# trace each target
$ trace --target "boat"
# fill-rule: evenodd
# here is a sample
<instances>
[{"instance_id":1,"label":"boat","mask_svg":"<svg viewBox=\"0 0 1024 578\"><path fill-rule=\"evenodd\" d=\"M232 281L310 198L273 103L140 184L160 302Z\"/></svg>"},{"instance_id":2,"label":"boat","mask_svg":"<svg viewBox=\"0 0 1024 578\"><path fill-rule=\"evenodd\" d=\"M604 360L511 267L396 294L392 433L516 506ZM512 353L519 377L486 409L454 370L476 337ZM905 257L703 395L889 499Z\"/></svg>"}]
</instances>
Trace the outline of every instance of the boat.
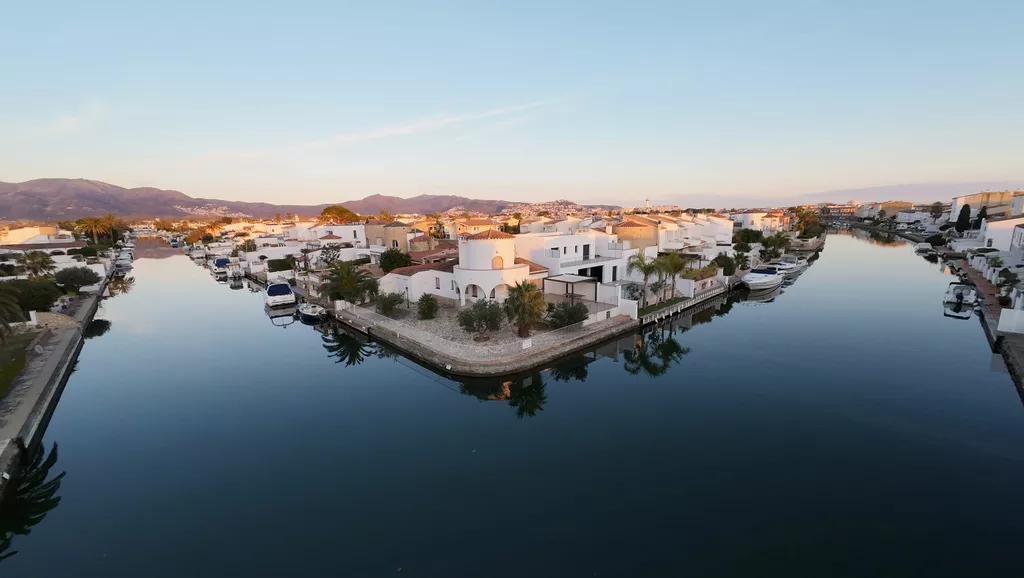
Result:
<instances>
[{"instance_id":1,"label":"boat","mask_svg":"<svg viewBox=\"0 0 1024 578\"><path fill-rule=\"evenodd\" d=\"M264 307L265 314L270 318L272 325L280 327L286 327L295 322L296 316L295 310L292 308L282 308Z\"/></svg>"},{"instance_id":2,"label":"boat","mask_svg":"<svg viewBox=\"0 0 1024 578\"><path fill-rule=\"evenodd\" d=\"M790 264L794 264L802 270L807 268L809 266L809 262L807 258L803 256L795 255L791 254L787 254L782 256L779 260L780 263Z\"/></svg>"},{"instance_id":3,"label":"boat","mask_svg":"<svg viewBox=\"0 0 1024 578\"><path fill-rule=\"evenodd\" d=\"M779 261L771 263L770 266L776 269L785 276L795 276L803 271L803 267L794 262L785 262Z\"/></svg>"},{"instance_id":4,"label":"boat","mask_svg":"<svg viewBox=\"0 0 1024 578\"><path fill-rule=\"evenodd\" d=\"M947 317L965 320L970 319L973 315L973 309L971 306L958 303L944 303L944 316Z\"/></svg>"},{"instance_id":5,"label":"boat","mask_svg":"<svg viewBox=\"0 0 1024 578\"><path fill-rule=\"evenodd\" d=\"M937 253L933 246L929 243L918 243L914 249L915 253L926 255L931 254Z\"/></svg>"},{"instance_id":6,"label":"boat","mask_svg":"<svg viewBox=\"0 0 1024 578\"><path fill-rule=\"evenodd\" d=\"M943 302L948 304L973 305L977 302L977 288L973 283L961 281L959 282L951 282L948 287L943 299Z\"/></svg>"},{"instance_id":7,"label":"boat","mask_svg":"<svg viewBox=\"0 0 1024 578\"><path fill-rule=\"evenodd\" d=\"M228 277L234 279L239 279L243 277L243 273L241 264L236 258L232 258L229 262L226 268Z\"/></svg>"},{"instance_id":8,"label":"boat","mask_svg":"<svg viewBox=\"0 0 1024 578\"><path fill-rule=\"evenodd\" d=\"M298 312L301 320L305 323L317 323L325 319L327 315L326 309L319 305L311 303L302 303L298 308Z\"/></svg>"},{"instance_id":9,"label":"boat","mask_svg":"<svg viewBox=\"0 0 1024 578\"><path fill-rule=\"evenodd\" d=\"M216 276L227 276L227 268L230 262L230 259L226 257L221 257L215 259L209 263L209 270Z\"/></svg>"},{"instance_id":10,"label":"boat","mask_svg":"<svg viewBox=\"0 0 1024 578\"><path fill-rule=\"evenodd\" d=\"M287 282L273 282L267 285L265 292L265 304L272 308L277 307L294 306L296 302L296 296L291 287Z\"/></svg>"},{"instance_id":11,"label":"boat","mask_svg":"<svg viewBox=\"0 0 1024 578\"><path fill-rule=\"evenodd\" d=\"M776 288L765 289L749 292L744 299L745 302L762 303L770 303L774 301L774 299L782 293L782 287L774 287Z\"/></svg>"},{"instance_id":12,"label":"boat","mask_svg":"<svg viewBox=\"0 0 1024 578\"><path fill-rule=\"evenodd\" d=\"M786 277L777 268L768 266L755 268L742 277L742 282L752 291L775 288L781 285Z\"/></svg>"}]
</instances>

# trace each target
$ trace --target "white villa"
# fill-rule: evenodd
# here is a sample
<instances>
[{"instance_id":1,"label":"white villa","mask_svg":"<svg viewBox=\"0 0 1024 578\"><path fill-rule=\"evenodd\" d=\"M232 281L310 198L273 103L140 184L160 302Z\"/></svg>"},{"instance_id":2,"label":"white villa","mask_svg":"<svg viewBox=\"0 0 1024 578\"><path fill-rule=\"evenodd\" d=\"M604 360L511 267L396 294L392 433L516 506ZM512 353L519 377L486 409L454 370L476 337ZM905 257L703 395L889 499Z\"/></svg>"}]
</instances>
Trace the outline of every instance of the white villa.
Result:
<instances>
[{"instance_id":1,"label":"white villa","mask_svg":"<svg viewBox=\"0 0 1024 578\"><path fill-rule=\"evenodd\" d=\"M731 219L735 222L738 228L758 230L767 233L772 233L780 231L790 231L791 218L787 215L776 212L756 210L748 210L731 215Z\"/></svg>"},{"instance_id":2,"label":"white villa","mask_svg":"<svg viewBox=\"0 0 1024 578\"><path fill-rule=\"evenodd\" d=\"M72 231L63 230L56 226L32 226L9 229L0 229L0 248L8 249L12 246L27 245L39 246L32 249L45 250L55 248L72 248L86 245L77 241ZM65 247L57 247L57 245L68 245Z\"/></svg>"}]
</instances>

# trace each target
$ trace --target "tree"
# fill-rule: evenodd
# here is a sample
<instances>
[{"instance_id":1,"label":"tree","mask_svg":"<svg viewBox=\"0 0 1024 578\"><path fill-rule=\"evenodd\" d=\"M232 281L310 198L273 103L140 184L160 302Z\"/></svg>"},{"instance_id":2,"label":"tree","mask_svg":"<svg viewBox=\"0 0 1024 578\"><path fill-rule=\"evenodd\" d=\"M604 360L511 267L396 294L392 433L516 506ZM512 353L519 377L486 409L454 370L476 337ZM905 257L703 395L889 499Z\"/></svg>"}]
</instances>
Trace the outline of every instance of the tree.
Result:
<instances>
[{"instance_id":1,"label":"tree","mask_svg":"<svg viewBox=\"0 0 1024 578\"><path fill-rule=\"evenodd\" d=\"M930 213L933 218L937 219L941 217L943 213L943 204L940 202L936 202L931 205Z\"/></svg>"},{"instance_id":2,"label":"tree","mask_svg":"<svg viewBox=\"0 0 1024 578\"><path fill-rule=\"evenodd\" d=\"M58 457L57 444L54 443L48 456L46 456L45 446L41 443L29 448L28 452L22 455L16 470L12 474L5 490L0 508L5 513L0 518L0 561L16 554L16 551L7 552L15 535L28 535L33 527L44 519L46 515L60 503L61 498L56 495L60 487L64 471L49 480L50 470L56 463Z\"/></svg>"},{"instance_id":3,"label":"tree","mask_svg":"<svg viewBox=\"0 0 1024 578\"><path fill-rule=\"evenodd\" d=\"M409 255L396 248L390 248L381 253L379 265L385 273L389 273L396 268L408 266L413 264Z\"/></svg>"},{"instance_id":4,"label":"tree","mask_svg":"<svg viewBox=\"0 0 1024 578\"><path fill-rule=\"evenodd\" d=\"M970 228L970 205L966 204L961 209L956 220L955 229L958 233L962 233Z\"/></svg>"},{"instance_id":5,"label":"tree","mask_svg":"<svg viewBox=\"0 0 1024 578\"><path fill-rule=\"evenodd\" d=\"M111 296L114 296L130 292L134 286L135 282L134 277L128 276L114 276L108 283L107 288Z\"/></svg>"},{"instance_id":6,"label":"tree","mask_svg":"<svg viewBox=\"0 0 1024 578\"><path fill-rule=\"evenodd\" d=\"M585 304L581 303L570 304L564 302L560 302L553 307L548 314L549 324L556 329L583 322L589 315L589 311Z\"/></svg>"},{"instance_id":7,"label":"tree","mask_svg":"<svg viewBox=\"0 0 1024 578\"><path fill-rule=\"evenodd\" d=\"M666 373L673 363L677 363L689 352L689 348L684 348L672 337L666 335L664 329L656 328L647 335L641 334L638 338L635 349L624 351L624 369L629 373L635 375L642 372L653 377L657 377Z\"/></svg>"},{"instance_id":8,"label":"tree","mask_svg":"<svg viewBox=\"0 0 1024 578\"><path fill-rule=\"evenodd\" d=\"M239 244L239 249L243 252L254 252L258 250L258 247L254 239L248 239Z\"/></svg>"},{"instance_id":9,"label":"tree","mask_svg":"<svg viewBox=\"0 0 1024 578\"><path fill-rule=\"evenodd\" d=\"M750 266L750 261L749 257L747 253L741 252L736 252L734 258L736 266L739 270L747 270Z\"/></svg>"},{"instance_id":10,"label":"tree","mask_svg":"<svg viewBox=\"0 0 1024 578\"><path fill-rule=\"evenodd\" d=\"M676 288L676 280L686 267L686 261L677 253L668 253L657 258L655 260L661 270L671 282L671 292L672 298L675 298Z\"/></svg>"},{"instance_id":11,"label":"tree","mask_svg":"<svg viewBox=\"0 0 1024 578\"><path fill-rule=\"evenodd\" d=\"M883 220L887 217L887 213L884 209L880 209L877 214L876 219L877 220Z\"/></svg>"},{"instance_id":12,"label":"tree","mask_svg":"<svg viewBox=\"0 0 1024 578\"><path fill-rule=\"evenodd\" d=\"M0 284L16 291L18 303L22 311L48 311L62 294L60 290L54 282L46 279L16 279Z\"/></svg>"},{"instance_id":13,"label":"tree","mask_svg":"<svg viewBox=\"0 0 1024 578\"><path fill-rule=\"evenodd\" d=\"M510 288L503 304L503 308L509 323L515 323L519 337L529 337L531 327L541 319L545 311L545 303L543 293L534 283L525 281L517 283Z\"/></svg>"},{"instance_id":14,"label":"tree","mask_svg":"<svg viewBox=\"0 0 1024 578\"><path fill-rule=\"evenodd\" d=\"M336 263L340 258L340 248L335 244L328 244L320 250L320 259L325 265L329 267Z\"/></svg>"},{"instance_id":15,"label":"tree","mask_svg":"<svg viewBox=\"0 0 1024 578\"><path fill-rule=\"evenodd\" d=\"M84 233L92 236L94 244L98 244L98 235L107 233L109 231L109 227L103 219L98 217L88 217L77 220L77 228Z\"/></svg>"},{"instance_id":16,"label":"tree","mask_svg":"<svg viewBox=\"0 0 1024 578\"><path fill-rule=\"evenodd\" d=\"M987 218L987 207L983 206L979 211L972 228L976 230L980 229L984 220Z\"/></svg>"},{"instance_id":17,"label":"tree","mask_svg":"<svg viewBox=\"0 0 1024 578\"><path fill-rule=\"evenodd\" d=\"M378 216L379 220L386 222L392 222L396 219L386 210L381 210Z\"/></svg>"},{"instance_id":18,"label":"tree","mask_svg":"<svg viewBox=\"0 0 1024 578\"><path fill-rule=\"evenodd\" d=\"M720 252L719 255L714 258L712 262L722 268L723 272L726 276L732 276L735 272L737 267L736 262L733 258L727 255L723 252Z\"/></svg>"},{"instance_id":19,"label":"tree","mask_svg":"<svg viewBox=\"0 0 1024 578\"><path fill-rule=\"evenodd\" d=\"M280 212L279 212L275 214L275 218L274 218L276 223L281 223L282 221L282 216Z\"/></svg>"},{"instance_id":20,"label":"tree","mask_svg":"<svg viewBox=\"0 0 1024 578\"><path fill-rule=\"evenodd\" d=\"M327 277L326 287L328 296L333 300L343 300L351 302L362 302L378 293L378 283L368 273L349 262L339 262L332 266Z\"/></svg>"},{"instance_id":21,"label":"tree","mask_svg":"<svg viewBox=\"0 0 1024 578\"><path fill-rule=\"evenodd\" d=\"M11 330L10 323L23 322L25 318L18 302L18 290L8 283L0 283L0 344L5 343L8 335Z\"/></svg>"},{"instance_id":22,"label":"tree","mask_svg":"<svg viewBox=\"0 0 1024 578\"><path fill-rule=\"evenodd\" d=\"M316 225L331 224L340 224L358 221L359 217L355 213L341 205L335 205L324 208L320 215L316 220ZM289 213L287 218L291 219L291 213Z\"/></svg>"},{"instance_id":23,"label":"tree","mask_svg":"<svg viewBox=\"0 0 1024 578\"><path fill-rule=\"evenodd\" d=\"M629 257L627 261L627 274L638 273L642 276L643 282L643 301L642 306L647 307L647 292L650 277L658 273L660 269L658 265L652 260L648 260L642 249L641 251Z\"/></svg>"},{"instance_id":24,"label":"tree","mask_svg":"<svg viewBox=\"0 0 1024 578\"><path fill-rule=\"evenodd\" d=\"M384 293L386 294L379 295L376 300L376 308L378 312L386 316L390 317L393 315L395 308L399 306L405 299L405 296L401 293Z\"/></svg>"},{"instance_id":25,"label":"tree","mask_svg":"<svg viewBox=\"0 0 1024 578\"><path fill-rule=\"evenodd\" d=\"M214 241L214 237L211 233L207 232L202 234L201 239L202 242L208 244L213 242Z\"/></svg>"},{"instance_id":26,"label":"tree","mask_svg":"<svg viewBox=\"0 0 1024 578\"><path fill-rule=\"evenodd\" d=\"M18 260L19 264L23 267L30 278L35 278L47 275L54 270L56 266L51 256L43 251L30 251L21 255Z\"/></svg>"},{"instance_id":27,"label":"tree","mask_svg":"<svg viewBox=\"0 0 1024 578\"><path fill-rule=\"evenodd\" d=\"M100 217L99 217L106 227L111 239L111 244L113 244L119 231L118 229L122 224L117 216L112 213L107 213Z\"/></svg>"},{"instance_id":28,"label":"tree","mask_svg":"<svg viewBox=\"0 0 1024 578\"><path fill-rule=\"evenodd\" d=\"M760 242L764 235L760 230L746 229L737 229L733 235L733 243L755 243Z\"/></svg>"},{"instance_id":29,"label":"tree","mask_svg":"<svg viewBox=\"0 0 1024 578\"><path fill-rule=\"evenodd\" d=\"M752 246L748 243L744 242L738 242L740 243L735 243L733 247L736 252L748 253L752 250Z\"/></svg>"},{"instance_id":30,"label":"tree","mask_svg":"<svg viewBox=\"0 0 1024 578\"><path fill-rule=\"evenodd\" d=\"M111 321L104 319L93 319L82 332L83 338L90 339L104 335L111 329L112 325Z\"/></svg>"},{"instance_id":31,"label":"tree","mask_svg":"<svg viewBox=\"0 0 1024 578\"><path fill-rule=\"evenodd\" d=\"M101 276L88 267L79 266L62 269L56 273L55 278L56 283L63 287L67 293L73 292L78 293L82 287L96 284L101 281Z\"/></svg>"},{"instance_id":32,"label":"tree","mask_svg":"<svg viewBox=\"0 0 1024 578\"><path fill-rule=\"evenodd\" d=\"M527 416L534 417L538 411L542 411L547 400L544 383L541 375L537 373L530 377L514 381L509 389L508 405L515 409L516 416L520 419Z\"/></svg>"},{"instance_id":33,"label":"tree","mask_svg":"<svg viewBox=\"0 0 1024 578\"><path fill-rule=\"evenodd\" d=\"M439 309L439 303L436 297L425 292L417 301L417 310L418 318L422 320L427 320L435 318Z\"/></svg>"},{"instance_id":34,"label":"tree","mask_svg":"<svg viewBox=\"0 0 1024 578\"><path fill-rule=\"evenodd\" d=\"M501 321L503 314L502 308L495 302L483 300L479 300L474 302L460 311L457 316L457 321L461 328L468 332L472 332L483 333L487 331L495 331L500 329Z\"/></svg>"}]
</instances>

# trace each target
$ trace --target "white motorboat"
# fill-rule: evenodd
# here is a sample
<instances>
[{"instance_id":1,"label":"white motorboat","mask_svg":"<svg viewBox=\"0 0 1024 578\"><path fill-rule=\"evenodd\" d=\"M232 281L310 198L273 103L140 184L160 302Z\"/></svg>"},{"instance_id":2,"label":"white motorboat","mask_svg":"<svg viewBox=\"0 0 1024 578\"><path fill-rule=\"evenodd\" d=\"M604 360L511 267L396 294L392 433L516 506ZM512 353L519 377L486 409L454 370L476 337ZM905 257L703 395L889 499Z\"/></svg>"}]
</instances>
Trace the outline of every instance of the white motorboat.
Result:
<instances>
[{"instance_id":1,"label":"white motorboat","mask_svg":"<svg viewBox=\"0 0 1024 578\"><path fill-rule=\"evenodd\" d=\"M973 316L973 307L968 305L961 304L945 303L944 306L944 316L964 320L971 319Z\"/></svg>"},{"instance_id":2,"label":"white motorboat","mask_svg":"<svg viewBox=\"0 0 1024 578\"><path fill-rule=\"evenodd\" d=\"M784 262L780 260L769 265L784 275L789 276L794 276L803 271L803 267L794 262Z\"/></svg>"},{"instance_id":3,"label":"white motorboat","mask_svg":"<svg viewBox=\"0 0 1024 578\"><path fill-rule=\"evenodd\" d=\"M809 262L807 258L802 256L789 254L782 256L779 260L780 263L789 264L794 264L801 270L805 269L809 266Z\"/></svg>"},{"instance_id":4,"label":"white motorboat","mask_svg":"<svg viewBox=\"0 0 1024 578\"><path fill-rule=\"evenodd\" d=\"M303 303L298 307L298 311L301 321L308 323L315 323L324 320L326 317L327 313L325 308L319 305L311 303Z\"/></svg>"},{"instance_id":5,"label":"white motorboat","mask_svg":"<svg viewBox=\"0 0 1024 578\"><path fill-rule=\"evenodd\" d=\"M943 300L944 303L967 305L974 305L978 298L976 286L968 282L951 282L948 287Z\"/></svg>"},{"instance_id":6,"label":"white motorboat","mask_svg":"<svg viewBox=\"0 0 1024 578\"><path fill-rule=\"evenodd\" d=\"M782 285L785 277L776 267L759 267L752 270L742 277L742 282L752 291L771 289Z\"/></svg>"},{"instance_id":7,"label":"white motorboat","mask_svg":"<svg viewBox=\"0 0 1024 578\"><path fill-rule=\"evenodd\" d=\"M926 255L931 254L937 253L933 246L929 243L918 243L915 247L915 253Z\"/></svg>"},{"instance_id":8,"label":"white motorboat","mask_svg":"<svg viewBox=\"0 0 1024 578\"><path fill-rule=\"evenodd\" d=\"M234 279L241 279L244 275L241 264L237 258L232 258L229 262L226 268L228 277Z\"/></svg>"},{"instance_id":9,"label":"white motorboat","mask_svg":"<svg viewBox=\"0 0 1024 578\"><path fill-rule=\"evenodd\" d=\"M291 287L287 282L273 282L267 285L265 293L265 304L269 307L273 308L275 307L294 306L297 300L296 296Z\"/></svg>"},{"instance_id":10,"label":"white motorboat","mask_svg":"<svg viewBox=\"0 0 1024 578\"><path fill-rule=\"evenodd\" d=\"M216 276L227 276L227 268L230 262L230 259L226 257L219 257L210 262L208 266L211 272Z\"/></svg>"}]
</instances>

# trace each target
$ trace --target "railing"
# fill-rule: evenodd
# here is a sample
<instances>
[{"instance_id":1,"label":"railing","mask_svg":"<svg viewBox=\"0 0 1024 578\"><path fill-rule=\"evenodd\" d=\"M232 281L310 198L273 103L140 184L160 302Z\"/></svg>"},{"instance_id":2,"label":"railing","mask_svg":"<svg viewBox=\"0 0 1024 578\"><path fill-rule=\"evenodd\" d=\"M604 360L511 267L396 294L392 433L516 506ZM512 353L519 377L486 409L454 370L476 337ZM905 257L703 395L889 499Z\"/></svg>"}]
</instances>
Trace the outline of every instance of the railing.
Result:
<instances>
[{"instance_id":1,"label":"railing","mask_svg":"<svg viewBox=\"0 0 1024 578\"><path fill-rule=\"evenodd\" d=\"M396 333L399 338L408 338L419 346L463 362L469 362L501 360L519 356L528 350L542 349L563 344L580 334L585 329L582 322L551 331L534 331L529 338L512 337L509 341L488 345L449 340L435 333L423 330L398 320L387 317L365 308L356 306L343 309L343 313L370 327L378 326Z\"/></svg>"},{"instance_id":2,"label":"railing","mask_svg":"<svg viewBox=\"0 0 1024 578\"><path fill-rule=\"evenodd\" d=\"M590 257L578 259L563 262L559 265L563 268L582 266L587 266L591 264L613 261L619 258L617 257L596 255Z\"/></svg>"}]
</instances>

